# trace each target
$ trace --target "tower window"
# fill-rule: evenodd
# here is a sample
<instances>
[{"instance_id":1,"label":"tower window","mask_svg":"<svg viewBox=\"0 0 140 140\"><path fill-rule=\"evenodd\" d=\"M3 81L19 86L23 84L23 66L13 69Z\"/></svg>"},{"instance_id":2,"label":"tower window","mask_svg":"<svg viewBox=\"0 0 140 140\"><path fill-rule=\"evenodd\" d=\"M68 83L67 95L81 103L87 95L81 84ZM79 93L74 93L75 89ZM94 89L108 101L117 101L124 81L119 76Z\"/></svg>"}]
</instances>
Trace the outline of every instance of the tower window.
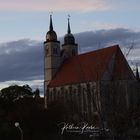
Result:
<instances>
[{"instance_id":1,"label":"tower window","mask_svg":"<svg viewBox=\"0 0 140 140\"><path fill-rule=\"evenodd\" d=\"M47 55L49 53L49 49L47 47L46 52Z\"/></svg>"},{"instance_id":2,"label":"tower window","mask_svg":"<svg viewBox=\"0 0 140 140\"><path fill-rule=\"evenodd\" d=\"M57 48L53 48L53 54L58 54Z\"/></svg>"}]
</instances>

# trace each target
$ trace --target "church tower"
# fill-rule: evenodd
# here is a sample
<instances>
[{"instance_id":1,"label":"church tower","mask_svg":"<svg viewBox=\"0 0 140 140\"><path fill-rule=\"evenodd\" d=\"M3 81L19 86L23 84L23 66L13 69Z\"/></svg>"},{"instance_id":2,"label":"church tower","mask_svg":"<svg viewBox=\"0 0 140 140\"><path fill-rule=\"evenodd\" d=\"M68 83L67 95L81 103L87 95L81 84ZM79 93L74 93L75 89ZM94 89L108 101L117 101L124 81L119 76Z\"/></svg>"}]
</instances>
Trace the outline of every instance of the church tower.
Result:
<instances>
[{"instance_id":1,"label":"church tower","mask_svg":"<svg viewBox=\"0 0 140 140\"><path fill-rule=\"evenodd\" d=\"M72 33L71 32L70 23L70 19L68 16L68 26L67 33L64 38L64 44L62 45L63 51L63 59L74 56L78 54L78 46L75 42L75 39Z\"/></svg>"},{"instance_id":2,"label":"church tower","mask_svg":"<svg viewBox=\"0 0 140 140\"><path fill-rule=\"evenodd\" d=\"M60 43L57 39L57 35L55 31L53 30L52 15L50 15L50 21L49 30L46 35L46 41L44 43L44 93L46 97L46 94L47 86L52 79L56 73L59 67L60 63Z\"/></svg>"}]
</instances>

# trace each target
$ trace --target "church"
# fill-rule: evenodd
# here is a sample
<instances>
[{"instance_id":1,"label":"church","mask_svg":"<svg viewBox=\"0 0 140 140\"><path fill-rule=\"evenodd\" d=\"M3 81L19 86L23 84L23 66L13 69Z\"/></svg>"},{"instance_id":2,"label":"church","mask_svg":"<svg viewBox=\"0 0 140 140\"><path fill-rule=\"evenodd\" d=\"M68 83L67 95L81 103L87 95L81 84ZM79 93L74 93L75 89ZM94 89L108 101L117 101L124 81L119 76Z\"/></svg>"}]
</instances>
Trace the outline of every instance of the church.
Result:
<instances>
[{"instance_id":1,"label":"church","mask_svg":"<svg viewBox=\"0 0 140 140\"><path fill-rule=\"evenodd\" d=\"M75 40L74 36L71 32L69 17L68 20L68 27L66 35L64 37L64 44L60 46L60 41L57 40L57 35L53 28L52 15L50 15L50 21L49 30L46 35L46 39L44 43L44 88L45 108L48 108L51 103L56 101L60 101L66 105L70 102L70 107L72 111L88 119L92 118L95 115L101 116L105 121L112 107L113 110L116 106L117 107L125 110L129 108L131 104L131 92L134 88L132 86L137 80L127 61L120 48L119 45L116 45L81 54L78 53L78 45Z\"/></svg>"}]
</instances>

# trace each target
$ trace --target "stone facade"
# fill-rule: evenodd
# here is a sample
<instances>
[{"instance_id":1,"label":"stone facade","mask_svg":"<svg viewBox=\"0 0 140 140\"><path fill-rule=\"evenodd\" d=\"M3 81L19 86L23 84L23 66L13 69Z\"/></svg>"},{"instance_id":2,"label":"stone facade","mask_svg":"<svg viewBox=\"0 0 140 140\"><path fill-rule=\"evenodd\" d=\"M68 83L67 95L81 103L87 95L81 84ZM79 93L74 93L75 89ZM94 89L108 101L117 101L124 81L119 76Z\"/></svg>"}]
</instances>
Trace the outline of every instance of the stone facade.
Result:
<instances>
[{"instance_id":1,"label":"stone facade","mask_svg":"<svg viewBox=\"0 0 140 140\"><path fill-rule=\"evenodd\" d=\"M119 81L115 81L113 82L109 81L105 81L89 82L70 85L68 85L52 88L48 88L47 93L47 99L48 107L51 103L59 101L61 104L62 102L64 106L69 106L72 113L71 116L77 115L81 118L80 119L86 120L91 122L94 121L93 118L98 117L98 119L104 121L104 122L108 122L112 115L116 112L120 113L124 113L128 111L128 110L132 110L139 106L140 95L140 83L136 81L129 81L121 80ZM67 104L70 103L70 105Z\"/></svg>"},{"instance_id":2,"label":"stone facade","mask_svg":"<svg viewBox=\"0 0 140 140\"><path fill-rule=\"evenodd\" d=\"M96 114L98 110L100 110L101 105L100 107L99 103L100 95L97 90L97 85L99 85L95 82L89 82L85 83L82 83L70 85L67 85L59 87L52 88L48 88L47 93L47 101L48 105L52 103L52 102L59 101L65 105L68 103L74 103L70 105L72 109L71 111L74 113L75 113L75 111L80 115L85 118L89 118Z\"/></svg>"},{"instance_id":3,"label":"stone facade","mask_svg":"<svg viewBox=\"0 0 140 140\"><path fill-rule=\"evenodd\" d=\"M139 108L140 92L140 82L131 80L121 80L117 81L111 81L101 82L100 91L101 95L101 99L102 107L101 105L102 111L102 115L105 121L106 120L107 122L111 121L109 119L115 114L120 114L124 115L128 113L129 112L133 112L138 106Z\"/></svg>"}]
</instances>

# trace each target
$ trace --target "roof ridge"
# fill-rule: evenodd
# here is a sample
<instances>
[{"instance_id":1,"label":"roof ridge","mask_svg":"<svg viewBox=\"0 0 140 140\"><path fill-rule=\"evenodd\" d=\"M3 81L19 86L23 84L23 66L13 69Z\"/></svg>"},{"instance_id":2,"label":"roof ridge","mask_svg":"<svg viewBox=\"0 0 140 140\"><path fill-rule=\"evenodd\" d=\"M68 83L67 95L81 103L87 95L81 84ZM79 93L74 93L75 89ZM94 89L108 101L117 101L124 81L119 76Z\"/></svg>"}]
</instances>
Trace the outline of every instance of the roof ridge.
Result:
<instances>
[{"instance_id":1,"label":"roof ridge","mask_svg":"<svg viewBox=\"0 0 140 140\"><path fill-rule=\"evenodd\" d=\"M114 48L120 48L118 44L115 45L114 45L107 47L101 48L94 50L84 53L78 55L78 56L85 55L95 52L104 50ZM74 57L75 57L75 56L74 55Z\"/></svg>"}]
</instances>

